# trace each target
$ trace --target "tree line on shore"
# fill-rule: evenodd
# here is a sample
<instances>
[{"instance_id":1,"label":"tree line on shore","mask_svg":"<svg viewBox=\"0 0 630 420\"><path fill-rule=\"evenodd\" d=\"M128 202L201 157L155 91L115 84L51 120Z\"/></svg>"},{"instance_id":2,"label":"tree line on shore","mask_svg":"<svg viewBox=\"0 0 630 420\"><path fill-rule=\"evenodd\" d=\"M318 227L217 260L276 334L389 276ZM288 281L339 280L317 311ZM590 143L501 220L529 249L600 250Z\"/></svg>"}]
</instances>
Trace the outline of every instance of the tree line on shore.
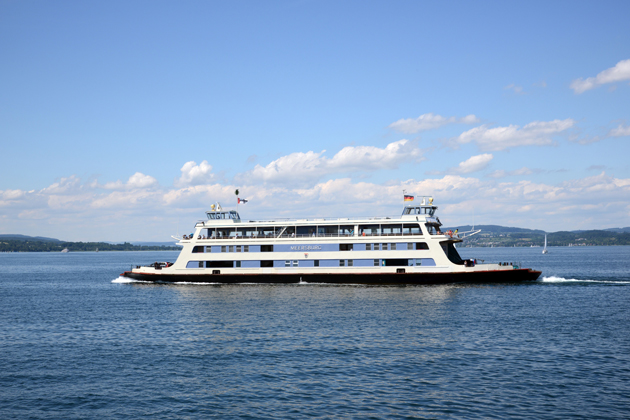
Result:
<instances>
[{"instance_id":1,"label":"tree line on shore","mask_svg":"<svg viewBox=\"0 0 630 420\"><path fill-rule=\"evenodd\" d=\"M177 246L164 246L134 245L127 242L120 244L112 244L104 242L75 242L53 241L37 241L6 239L0 239L0 252L60 252L66 248L69 252L104 251L145 251L168 250L180 250L181 248Z\"/></svg>"}]
</instances>

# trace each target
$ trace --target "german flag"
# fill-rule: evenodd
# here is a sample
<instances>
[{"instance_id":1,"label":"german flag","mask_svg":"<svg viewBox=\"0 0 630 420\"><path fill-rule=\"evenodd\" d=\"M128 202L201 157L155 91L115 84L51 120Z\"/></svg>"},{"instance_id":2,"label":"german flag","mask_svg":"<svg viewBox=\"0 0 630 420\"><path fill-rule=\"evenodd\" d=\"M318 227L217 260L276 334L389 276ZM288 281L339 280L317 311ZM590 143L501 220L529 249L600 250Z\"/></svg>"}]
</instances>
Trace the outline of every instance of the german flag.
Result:
<instances>
[{"instance_id":1,"label":"german flag","mask_svg":"<svg viewBox=\"0 0 630 420\"><path fill-rule=\"evenodd\" d=\"M414 196L406 195L404 195L404 201L412 201L414 200Z\"/></svg>"}]
</instances>

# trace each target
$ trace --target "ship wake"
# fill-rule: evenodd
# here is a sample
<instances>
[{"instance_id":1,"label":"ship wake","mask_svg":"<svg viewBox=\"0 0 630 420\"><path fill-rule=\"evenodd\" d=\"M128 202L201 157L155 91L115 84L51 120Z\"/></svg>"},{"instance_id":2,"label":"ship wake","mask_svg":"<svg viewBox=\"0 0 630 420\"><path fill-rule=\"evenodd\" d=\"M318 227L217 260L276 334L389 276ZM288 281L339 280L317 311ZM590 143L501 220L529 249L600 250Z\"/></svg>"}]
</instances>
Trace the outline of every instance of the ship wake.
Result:
<instances>
[{"instance_id":1,"label":"ship wake","mask_svg":"<svg viewBox=\"0 0 630 420\"><path fill-rule=\"evenodd\" d=\"M542 282L547 283L587 283L610 284L630 284L630 281L625 280L605 279L575 279L571 278L569 279L561 277L553 276L548 277L543 277Z\"/></svg>"}]
</instances>

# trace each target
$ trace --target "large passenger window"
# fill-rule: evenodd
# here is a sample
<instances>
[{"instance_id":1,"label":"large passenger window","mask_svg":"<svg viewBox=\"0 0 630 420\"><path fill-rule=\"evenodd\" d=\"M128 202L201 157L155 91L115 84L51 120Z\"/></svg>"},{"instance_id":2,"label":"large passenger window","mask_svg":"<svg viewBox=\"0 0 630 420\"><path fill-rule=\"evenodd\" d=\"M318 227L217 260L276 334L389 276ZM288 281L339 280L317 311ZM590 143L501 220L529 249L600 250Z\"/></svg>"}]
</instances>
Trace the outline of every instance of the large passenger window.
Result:
<instances>
[{"instance_id":1,"label":"large passenger window","mask_svg":"<svg viewBox=\"0 0 630 420\"><path fill-rule=\"evenodd\" d=\"M410 223L403 225L403 234L406 235L418 235L422 234L419 224L415 223L412 224Z\"/></svg>"}]
</instances>

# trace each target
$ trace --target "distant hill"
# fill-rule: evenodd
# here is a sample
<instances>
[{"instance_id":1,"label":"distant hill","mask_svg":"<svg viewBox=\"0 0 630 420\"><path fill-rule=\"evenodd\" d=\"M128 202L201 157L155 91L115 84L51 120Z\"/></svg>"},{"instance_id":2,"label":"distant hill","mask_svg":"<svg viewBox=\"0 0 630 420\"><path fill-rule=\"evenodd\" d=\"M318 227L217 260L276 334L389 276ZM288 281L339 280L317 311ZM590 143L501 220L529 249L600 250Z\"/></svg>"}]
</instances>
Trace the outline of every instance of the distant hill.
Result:
<instances>
[{"instance_id":1,"label":"distant hill","mask_svg":"<svg viewBox=\"0 0 630 420\"><path fill-rule=\"evenodd\" d=\"M26 241L49 242L62 242L58 239L37 236L36 237L24 235L16 234L0 234L0 240Z\"/></svg>"},{"instance_id":2,"label":"distant hill","mask_svg":"<svg viewBox=\"0 0 630 420\"><path fill-rule=\"evenodd\" d=\"M630 233L630 227L626 227L622 228L613 228L605 229L605 231L608 231L618 233Z\"/></svg>"},{"instance_id":3,"label":"distant hill","mask_svg":"<svg viewBox=\"0 0 630 420\"><path fill-rule=\"evenodd\" d=\"M541 230L535 230L522 228L510 227L506 227L495 225L475 225L474 228L476 230L481 229L483 233L500 234L516 233L531 234L539 234L544 235L545 231ZM441 230L444 231L449 230L454 230L458 229L460 233L472 230L474 226L468 225L462 225L464 226L448 227L442 227Z\"/></svg>"},{"instance_id":4,"label":"distant hill","mask_svg":"<svg viewBox=\"0 0 630 420\"><path fill-rule=\"evenodd\" d=\"M144 251L167 250L178 250L180 249L174 242L146 243L148 242L134 244L126 242L122 243L92 242L73 242L61 241L57 239L42 237L34 237L23 235L2 234L0 237L0 252L60 252L65 249L71 252L118 251Z\"/></svg>"},{"instance_id":5,"label":"distant hill","mask_svg":"<svg viewBox=\"0 0 630 420\"><path fill-rule=\"evenodd\" d=\"M464 239L464 246L521 247L542 246L544 242L545 231L516 228L508 228L491 225L478 225L475 229L482 229L479 233ZM585 246L608 245L630 245L630 232L620 229L610 229L606 230L563 231L547 233L548 246ZM442 228L442 231L459 229L460 234L472 230L470 225L450 228Z\"/></svg>"},{"instance_id":6,"label":"distant hill","mask_svg":"<svg viewBox=\"0 0 630 420\"><path fill-rule=\"evenodd\" d=\"M161 247L170 247L175 246L176 243L174 239L173 241L167 242L131 242L132 245L137 246Z\"/></svg>"},{"instance_id":7,"label":"distant hill","mask_svg":"<svg viewBox=\"0 0 630 420\"><path fill-rule=\"evenodd\" d=\"M61 243L67 241L62 241L58 239L45 237L36 236L32 236L17 234L0 234L0 240L11 241L17 241L40 242L52 242ZM135 246L156 247L171 247L175 245L175 240L167 242L131 242L131 244ZM113 245L120 244L122 242L116 242L108 241L104 243Z\"/></svg>"}]
</instances>

